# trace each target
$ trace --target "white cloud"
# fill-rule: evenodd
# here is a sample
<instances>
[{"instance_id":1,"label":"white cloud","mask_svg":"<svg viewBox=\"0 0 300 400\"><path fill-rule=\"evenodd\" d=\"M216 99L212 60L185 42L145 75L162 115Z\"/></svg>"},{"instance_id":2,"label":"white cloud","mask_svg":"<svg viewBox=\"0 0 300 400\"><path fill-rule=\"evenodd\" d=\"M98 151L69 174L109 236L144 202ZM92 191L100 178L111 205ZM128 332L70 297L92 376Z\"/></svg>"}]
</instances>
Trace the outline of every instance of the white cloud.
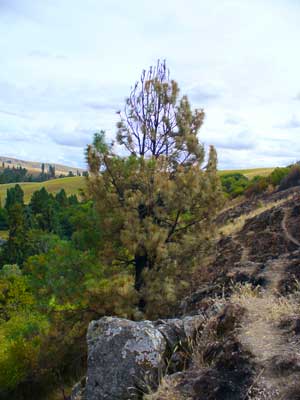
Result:
<instances>
[{"instance_id":1,"label":"white cloud","mask_svg":"<svg viewBox=\"0 0 300 400\"><path fill-rule=\"evenodd\" d=\"M1 55L0 108L0 153L31 159L83 164L83 149L95 130L106 128L109 137L114 136L116 119L115 111L121 108L132 84L139 76L142 69L156 62L156 58L167 59L173 77L179 82L182 94L187 93L195 107L205 107L206 120L199 137L203 142L215 144L219 151L220 166L224 168L272 165L283 165L297 158L300 117L299 96L300 55L298 51L300 4L292 0L231 0L221 1L189 0L188 5L181 0L152 1L88 0L84 2L67 0L46 0L41 3L27 0L0 0L0 47Z\"/></svg>"}]
</instances>

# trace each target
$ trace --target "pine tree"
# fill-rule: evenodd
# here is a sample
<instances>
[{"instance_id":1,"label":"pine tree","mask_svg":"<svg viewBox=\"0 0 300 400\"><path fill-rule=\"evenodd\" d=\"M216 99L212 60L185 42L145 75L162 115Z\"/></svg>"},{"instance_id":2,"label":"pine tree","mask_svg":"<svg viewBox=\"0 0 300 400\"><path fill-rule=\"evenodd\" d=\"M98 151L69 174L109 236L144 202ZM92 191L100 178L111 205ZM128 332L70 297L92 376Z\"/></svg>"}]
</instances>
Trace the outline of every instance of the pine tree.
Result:
<instances>
[{"instance_id":1,"label":"pine tree","mask_svg":"<svg viewBox=\"0 0 300 400\"><path fill-rule=\"evenodd\" d=\"M89 192L94 200L102 225L105 246L99 248L99 256L104 263L117 264L134 269L135 287L140 295L140 309L147 312L148 316L153 316L156 312L166 314L187 286L189 273L200 261L203 254L208 250L213 231L216 212L221 203L221 189L217 173L217 158L215 149L211 146L206 165L204 148L199 141L197 136L204 119L204 110L192 110L187 96L179 97L179 89L177 83L169 78L169 72L165 63L158 62L157 66L143 72L140 81L136 83L126 103L124 112L118 125L117 142L126 148L130 155L124 158L114 154L113 147L105 142L104 131L94 135L94 143L87 148L87 159L90 171L88 182Z\"/></svg>"},{"instance_id":2,"label":"pine tree","mask_svg":"<svg viewBox=\"0 0 300 400\"><path fill-rule=\"evenodd\" d=\"M53 195L49 194L43 186L39 191L35 191L32 196L29 206L36 220L39 229L45 230L45 231L58 233L60 230L57 212L55 205L55 201Z\"/></svg>"},{"instance_id":3,"label":"pine tree","mask_svg":"<svg viewBox=\"0 0 300 400\"><path fill-rule=\"evenodd\" d=\"M8 219L9 225L9 236L7 241L4 246L4 258L7 263L14 264L22 265L28 254L29 247L25 216L24 211L24 207L21 203L16 203L9 208L9 215Z\"/></svg>"},{"instance_id":4,"label":"pine tree","mask_svg":"<svg viewBox=\"0 0 300 400\"><path fill-rule=\"evenodd\" d=\"M5 208L9 211L10 208L16 204L20 204L22 207L24 204L24 193L20 185L16 184L15 187L8 189L7 190L6 200L5 204Z\"/></svg>"},{"instance_id":5,"label":"pine tree","mask_svg":"<svg viewBox=\"0 0 300 400\"><path fill-rule=\"evenodd\" d=\"M68 206L68 199L66 193L64 189L62 189L56 194L55 199L59 205L60 207L64 208Z\"/></svg>"}]
</instances>

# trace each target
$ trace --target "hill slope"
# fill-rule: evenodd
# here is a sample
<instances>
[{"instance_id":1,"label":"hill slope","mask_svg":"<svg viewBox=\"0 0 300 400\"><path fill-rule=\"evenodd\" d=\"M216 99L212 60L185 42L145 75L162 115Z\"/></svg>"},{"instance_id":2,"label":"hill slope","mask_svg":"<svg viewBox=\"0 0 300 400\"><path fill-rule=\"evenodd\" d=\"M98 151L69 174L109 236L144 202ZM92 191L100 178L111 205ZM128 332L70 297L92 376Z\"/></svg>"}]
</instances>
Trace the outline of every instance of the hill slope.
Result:
<instances>
[{"instance_id":1,"label":"hill slope","mask_svg":"<svg viewBox=\"0 0 300 400\"><path fill-rule=\"evenodd\" d=\"M183 315L205 314L208 319L193 349L192 361L189 370L165 377L166 385L159 388L159 392L147 397L147 400L170 399L251 400L295 400L300 398L300 357L298 351L300 336L300 297L299 284L300 272L299 268L300 252L300 186L249 201L224 213L220 227L220 231L224 232L217 244L216 256L205 268L201 266L195 279L194 292L183 303ZM169 396L171 389L174 393Z\"/></svg>"},{"instance_id":2,"label":"hill slope","mask_svg":"<svg viewBox=\"0 0 300 400\"><path fill-rule=\"evenodd\" d=\"M51 180L43 182L34 182L36 183L27 182L19 183L23 190L24 194L25 203L29 202L33 192L45 187L49 193L53 193L54 194L58 192L62 189L66 190L67 195L75 194L79 194L79 190L84 188L85 184L85 177L69 177ZM6 193L7 189L15 186L15 183L8 184L0 184L0 197L3 205L3 203L6 197Z\"/></svg>"},{"instance_id":3,"label":"hill slope","mask_svg":"<svg viewBox=\"0 0 300 400\"><path fill-rule=\"evenodd\" d=\"M250 169L230 170L220 170L219 173L221 176L227 174L235 173L239 173L244 175L248 178L250 179L257 175L262 176L266 176L270 174L274 169L275 168L252 168L254 169Z\"/></svg>"},{"instance_id":4,"label":"hill slope","mask_svg":"<svg viewBox=\"0 0 300 400\"><path fill-rule=\"evenodd\" d=\"M20 159L13 158L4 156L0 156L0 164L1 166L3 162L5 166L5 167L10 166L11 168L13 167L17 167L22 166L20 167L25 168L32 174L37 174L41 172L41 170L42 162L25 161ZM81 174L84 170L85 169L74 167L72 167L60 164L52 163L44 163L46 171L48 169L49 165L55 166L56 174L59 175L67 175L70 171L76 175L78 170Z\"/></svg>"}]
</instances>

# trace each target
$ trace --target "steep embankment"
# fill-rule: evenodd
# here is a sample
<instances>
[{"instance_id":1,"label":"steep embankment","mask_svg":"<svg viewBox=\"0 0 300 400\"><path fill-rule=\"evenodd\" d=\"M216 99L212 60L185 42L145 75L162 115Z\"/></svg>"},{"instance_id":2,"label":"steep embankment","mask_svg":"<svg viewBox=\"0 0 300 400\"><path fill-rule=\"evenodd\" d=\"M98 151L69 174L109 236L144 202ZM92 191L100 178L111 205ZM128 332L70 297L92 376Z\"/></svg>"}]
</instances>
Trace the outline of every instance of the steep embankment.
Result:
<instances>
[{"instance_id":1,"label":"steep embankment","mask_svg":"<svg viewBox=\"0 0 300 400\"><path fill-rule=\"evenodd\" d=\"M184 313L197 313L209 310L213 304L218 304L223 299L223 307L236 306L240 307L233 317L235 325L231 332L225 332L221 345L216 334L202 346L202 358L207 361L198 371L193 364L188 372L184 372L185 382L168 376L167 380L180 396L180 399L192 399L283 400L300 399L300 354L299 350L300 338L300 302L299 289L300 267L300 191L298 187L283 192L246 202L233 209L228 210L219 217L220 229L223 235L218 244L216 257L205 269L206 278L203 283L203 269L199 269L199 281L194 292L184 303ZM223 363L223 373L227 371L227 383L215 374L221 359ZM228 344L234 337L235 346L231 356L225 363ZM191 383L195 376L202 382L201 391L195 389L195 384ZM237 387L236 374L240 377L244 389L240 392ZM209 319L209 326L220 317L215 316ZM238 354L243 358L244 362L236 363ZM158 399L168 399L163 391ZM220 295L218 300L212 300L216 294ZM213 350L218 341L217 350ZM192 380L191 370L195 374ZM193 384L193 389L186 390ZM212 353L212 358L206 355Z\"/></svg>"},{"instance_id":2,"label":"steep embankment","mask_svg":"<svg viewBox=\"0 0 300 400\"><path fill-rule=\"evenodd\" d=\"M246 350L250 352L256 371L251 385L245 395L244 399L297 399L300 394L300 365L299 340L294 329L288 329L298 324L300 311L299 294L294 292L299 290L298 281L300 270L300 204L299 187L285 193L277 194L265 199L264 207L269 208L261 213L258 208L255 216L246 221L242 229L227 239L232 247L232 252L222 267L228 268L226 275L231 278L233 284L249 282L253 287L245 286L233 291L230 302L236 303L243 307L244 311L237 330L237 339ZM249 215L254 212L254 210L248 210ZM224 256L221 245L220 254ZM224 250L229 246L227 242ZM234 219L231 223L234 228Z\"/></svg>"},{"instance_id":3,"label":"steep embankment","mask_svg":"<svg viewBox=\"0 0 300 400\"><path fill-rule=\"evenodd\" d=\"M285 333L280 327L280 323L286 318L294 318L300 311L295 299L281 296L280 289L281 282L285 282L287 269L292 262L299 262L299 250L287 251L273 259L267 260L259 277L265 281L264 291L251 296L239 296L239 303L245 307L246 313L241 322L238 336L241 343L251 352L257 365L260 370L253 386L249 391L249 399L273 399L298 398L300 391L300 385L296 385L300 380L300 355L297 340L288 340ZM282 240L296 246L300 249L300 242L287 227L291 217L298 205L295 198L295 203L292 201L282 205L281 222ZM296 223L299 228L300 217Z\"/></svg>"}]
</instances>

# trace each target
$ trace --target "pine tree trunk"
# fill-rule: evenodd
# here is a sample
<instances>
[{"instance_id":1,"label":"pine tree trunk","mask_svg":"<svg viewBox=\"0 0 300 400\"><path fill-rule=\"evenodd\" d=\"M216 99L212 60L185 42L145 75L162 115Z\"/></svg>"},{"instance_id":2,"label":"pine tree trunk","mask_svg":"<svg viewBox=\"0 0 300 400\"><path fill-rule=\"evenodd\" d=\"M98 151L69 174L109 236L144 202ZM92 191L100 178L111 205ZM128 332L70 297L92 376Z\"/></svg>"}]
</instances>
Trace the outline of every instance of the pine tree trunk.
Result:
<instances>
[{"instance_id":1,"label":"pine tree trunk","mask_svg":"<svg viewBox=\"0 0 300 400\"><path fill-rule=\"evenodd\" d=\"M147 265L147 255L135 255L135 288L139 293L144 285L143 272ZM141 297L139 301L139 302L138 306L141 311L144 311L146 304L145 299Z\"/></svg>"}]
</instances>

